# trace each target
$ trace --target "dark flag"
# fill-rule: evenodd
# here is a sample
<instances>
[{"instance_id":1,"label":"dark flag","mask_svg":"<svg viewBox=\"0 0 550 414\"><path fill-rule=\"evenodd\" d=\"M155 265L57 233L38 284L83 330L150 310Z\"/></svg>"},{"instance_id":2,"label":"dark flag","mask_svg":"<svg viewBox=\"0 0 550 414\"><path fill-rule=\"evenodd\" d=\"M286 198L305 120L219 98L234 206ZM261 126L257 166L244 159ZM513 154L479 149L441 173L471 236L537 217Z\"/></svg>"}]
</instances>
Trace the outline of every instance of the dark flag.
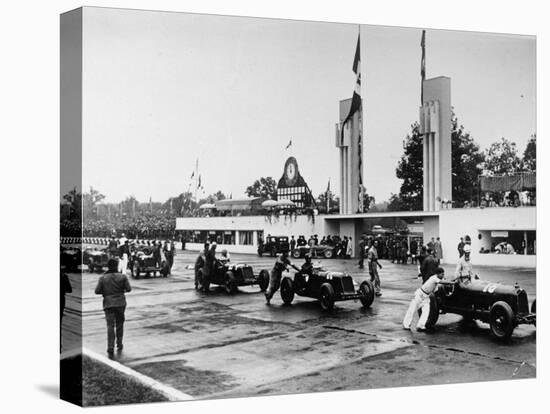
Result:
<instances>
[{"instance_id":1,"label":"dark flag","mask_svg":"<svg viewBox=\"0 0 550 414\"><path fill-rule=\"evenodd\" d=\"M425 58L426 58L425 53L425 30L422 31L421 44L422 53L421 64L421 105L423 105L423 83L426 77Z\"/></svg>"},{"instance_id":2,"label":"dark flag","mask_svg":"<svg viewBox=\"0 0 550 414\"><path fill-rule=\"evenodd\" d=\"M292 146L292 139L290 139L290 140L286 147L285 146L285 150L286 150Z\"/></svg>"},{"instance_id":3,"label":"dark flag","mask_svg":"<svg viewBox=\"0 0 550 414\"><path fill-rule=\"evenodd\" d=\"M356 50L352 69L356 76L356 81L355 85L351 104L349 112L342 124L341 135L341 144L343 144L344 128L346 124L353 116L356 112L361 111L361 84L360 61L360 35L358 38Z\"/></svg>"}]
</instances>

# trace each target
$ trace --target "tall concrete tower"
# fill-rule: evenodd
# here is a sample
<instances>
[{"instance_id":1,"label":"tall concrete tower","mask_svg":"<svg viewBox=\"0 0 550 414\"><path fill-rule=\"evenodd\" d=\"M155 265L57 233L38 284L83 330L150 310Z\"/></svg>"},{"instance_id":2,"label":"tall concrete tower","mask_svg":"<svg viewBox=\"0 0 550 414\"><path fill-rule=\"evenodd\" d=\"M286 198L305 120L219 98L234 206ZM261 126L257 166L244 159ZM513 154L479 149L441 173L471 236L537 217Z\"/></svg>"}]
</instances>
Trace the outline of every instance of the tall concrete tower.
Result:
<instances>
[{"instance_id":1,"label":"tall concrete tower","mask_svg":"<svg viewBox=\"0 0 550 414\"><path fill-rule=\"evenodd\" d=\"M359 212L363 213L363 187L362 139L363 134L362 127L362 111L357 111L343 127L344 130L342 135L342 125L350 111L352 99L346 99L339 102L339 122L336 126L336 145L340 150L339 158L340 170L340 214L354 214Z\"/></svg>"},{"instance_id":2,"label":"tall concrete tower","mask_svg":"<svg viewBox=\"0 0 550 414\"><path fill-rule=\"evenodd\" d=\"M440 209L442 200L452 201L452 195L451 119L451 78L442 76L423 81L423 101L420 110L420 132L423 136L423 211L436 211Z\"/></svg>"}]
</instances>

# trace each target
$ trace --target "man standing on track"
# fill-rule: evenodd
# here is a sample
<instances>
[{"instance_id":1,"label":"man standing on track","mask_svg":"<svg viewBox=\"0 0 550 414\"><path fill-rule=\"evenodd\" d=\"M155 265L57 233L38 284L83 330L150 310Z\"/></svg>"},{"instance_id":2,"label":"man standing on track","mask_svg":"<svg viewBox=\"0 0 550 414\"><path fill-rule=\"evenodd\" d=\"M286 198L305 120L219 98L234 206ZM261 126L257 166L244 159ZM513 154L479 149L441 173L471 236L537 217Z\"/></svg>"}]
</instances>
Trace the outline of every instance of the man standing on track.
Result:
<instances>
[{"instance_id":1,"label":"man standing on track","mask_svg":"<svg viewBox=\"0 0 550 414\"><path fill-rule=\"evenodd\" d=\"M130 292L131 288L130 284L126 275L117 272L118 262L116 259L109 259L108 264L108 271L98 279L98 283L95 289L95 293L103 296L103 307L107 324L107 342L108 344L107 351L110 357L114 354L115 335L118 352L123 349L123 327L125 319L125 314L126 302L125 293Z\"/></svg>"}]
</instances>

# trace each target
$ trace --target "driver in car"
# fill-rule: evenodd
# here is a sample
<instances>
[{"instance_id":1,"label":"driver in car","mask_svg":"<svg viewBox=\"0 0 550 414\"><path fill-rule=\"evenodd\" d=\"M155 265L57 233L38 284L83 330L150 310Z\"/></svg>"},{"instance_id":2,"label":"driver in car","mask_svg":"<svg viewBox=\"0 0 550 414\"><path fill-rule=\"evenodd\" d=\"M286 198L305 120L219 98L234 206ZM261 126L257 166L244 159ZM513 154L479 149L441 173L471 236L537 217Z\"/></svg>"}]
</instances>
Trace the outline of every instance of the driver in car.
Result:
<instances>
[{"instance_id":1,"label":"driver in car","mask_svg":"<svg viewBox=\"0 0 550 414\"><path fill-rule=\"evenodd\" d=\"M467 243L464 247L464 252L463 256L459 260L455 272L455 279L456 279L465 284L469 284L471 280L471 276L473 268L471 260L470 261L471 245Z\"/></svg>"},{"instance_id":2,"label":"driver in car","mask_svg":"<svg viewBox=\"0 0 550 414\"><path fill-rule=\"evenodd\" d=\"M430 312L430 294L434 292L444 278L444 269L440 267L435 270L435 274L430 277L422 286L415 291L415 294L404 317L403 324L404 329L410 330L410 327L415 313L420 309L422 309L422 313L417 323L416 331L422 331L426 329L426 325Z\"/></svg>"}]
</instances>

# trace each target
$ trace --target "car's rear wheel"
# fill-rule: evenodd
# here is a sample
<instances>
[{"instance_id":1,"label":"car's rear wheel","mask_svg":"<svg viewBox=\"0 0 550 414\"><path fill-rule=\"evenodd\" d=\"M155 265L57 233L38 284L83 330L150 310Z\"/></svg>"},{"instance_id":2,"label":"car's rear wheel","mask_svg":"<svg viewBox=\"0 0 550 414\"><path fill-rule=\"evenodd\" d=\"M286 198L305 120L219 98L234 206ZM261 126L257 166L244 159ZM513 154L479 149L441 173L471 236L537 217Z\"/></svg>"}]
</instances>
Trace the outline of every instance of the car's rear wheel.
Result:
<instances>
[{"instance_id":1,"label":"car's rear wheel","mask_svg":"<svg viewBox=\"0 0 550 414\"><path fill-rule=\"evenodd\" d=\"M361 303L364 308L367 308L371 306L374 300L375 294L375 290L373 285L371 281L365 280L367 281L362 282L359 288L359 292L363 295L360 298Z\"/></svg>"},{"instance_id":2,"label":"car's rear wheel","mask_svg":"<svg viewBox=\"0 0 550 414\"><path fill-rule=\"evenodd\" d=\"M531 313L535 315L536 315L536 299L535 299L532 304L531 307ZM536 317L534 321L535 322L533 322L536 327Z\"/></svg>"},{"instance_id":3,"label":"car's rear wheel","mask_svg":"<svg viewBox=\"0 0 550 414\"><path fill-rule=\"evenodd\" d=\"M433 293L429 295L430 306L428 318L427 318L425 326L426 329L430 329L434 327L439 317L439 307L435 296ZM419 309L418 312L419 316L423 315L422 314L422 309Z\"/></svg>"},{"instance_id":4,"label":"car's rear wheel","mask_svg":"<svg viewBox=\"0 0 550 414\"><path fill-rule=\"evenodd\" d=\"M236 281L234 273L232 271L228 271L225 273L224 282L224 286L226 293L231 294L235 293L237 289Z\"/></svg>"},{"instance_id":5,"label":"car's rear wheel","mask_svg":"<svg viewBox=\"0 0 550 414\"><path fill-rule=\"evenodd\" d=\"M326 259L329 259L333 257L333 253L332 249L329 249L325 250L323 254Z\"/></svg>"},{"instance_id":6,"label":"car's rear wheel","mask_svg":"<svg viewBox=\"0 0 550 414\"><path fill-rule=\"evenodd\" d=\"M284 304L289 305L291 304L294 298L294 288L292 279L286 277L282 279L280 290L281 297L284 303Z\"/></svg>"},{"instance_id":7,"label":"car's rear wheel","mask_svg":"<svg viewBox=\"0 0 550 414\"><path fill-rule=\"evenodd\" d=\"M321 285L320 291L320 295L319 299L322 309L326 311L331 311L334 307L335 296L333 286L329 283L325 283Z\"/></svg>"},{"instance_id":8,"label":"car's rear wheel","mask_svg":"<svg viewBox=\"0 0 550 414\"><path fill-rule=\"evenodd\" d=\"M490 313L490 327L493 334L500 340L508 340L511 336L515 327L515 320L514 313L509 304L503 301L498 301L491 306Z\"/></svg>"},{"instance_id":9,"label":"car's rear wheel","mask_svg":"<svg viewBox=\"0 0 550 414\"><path fill-rule=\"evenodd\" d=\"M292 253L292 257L298 259L301 257L301 253L299 249L294 249Z\"/></svg>"},{"instance_id":10,"label":"car's rear wheel","mask_svg":"<svg viewBox=\"0 0 550 414\"><path fill-rule=\"evenodd\" d=\"M265 292L269 284L269 272L264 269L260 271L258 278L258 282L261 292Z\"/></svg>"}]
</instances>

